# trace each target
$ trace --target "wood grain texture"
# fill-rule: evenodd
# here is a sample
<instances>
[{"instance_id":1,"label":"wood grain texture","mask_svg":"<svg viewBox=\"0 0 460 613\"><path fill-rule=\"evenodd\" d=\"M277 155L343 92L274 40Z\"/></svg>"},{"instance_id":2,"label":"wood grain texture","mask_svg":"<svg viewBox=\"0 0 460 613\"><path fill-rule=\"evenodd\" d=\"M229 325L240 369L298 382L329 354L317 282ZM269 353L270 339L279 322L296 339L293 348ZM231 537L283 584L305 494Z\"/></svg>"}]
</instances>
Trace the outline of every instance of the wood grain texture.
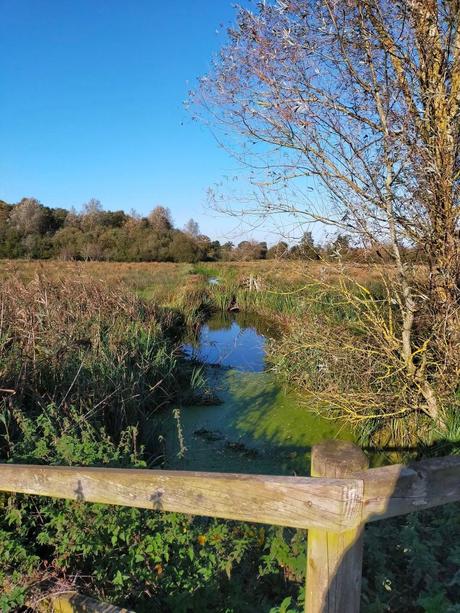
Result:
<instances>
[{"instance_id":1,"label":"wood grain texture","mask_svg":"<svg viewBox=\"0 0 460 613\"><path fill-rule=\"evenodd\" d=\"M120 505L164 511L168 511L299 528L311 528L315 527L338 531L357 526L361 520L363 484L360 479L315 479L311 478L168 471L154 470L33 466L2 464L0 468L0 491L34 494L81 501Z\"/></svg>"},{"instance_id":2,"label":"wood grain texture","mask_svg":"<svg viewBox=\"0 0 460 613\"><path fill-rule=\"evenodd\" d=\"M363 545L362 539L363 525L340 533L315 528L308 531L308 546L305 611L309 613L355 613L359 612L361 588ZM360 449L351 443L342 441L328 441L313 447L311 470L312 476L321 478L336 477L344 477L367 468L369 460Z\"/></svg>"},{"instance_id":3,"label":"wood grain texture","mask_svg":"<svg viewBox=\"0 0 460 613\"><path fill-rule=\"evenodd\" d=\"M51 607L50 611L54 613L136 613L125 608L120 608L110 604L101 602L79 594L77 593L67 593L65 594L58 595L50 597Z\"/></svg>"},{"instance_id":4,"label":"wood grain texture","mask_svg":"<svg viewBox=\"0 0 460 613\"><path fill-rule=\"evenodd\" d=\"M364 496L363 521L369 522L417 511L453 502L460 501L460 457L451 456L443 458L435 458L406 465L395 465L373 469L354 475L364 481Z\"/></svg>"}]
</instances>

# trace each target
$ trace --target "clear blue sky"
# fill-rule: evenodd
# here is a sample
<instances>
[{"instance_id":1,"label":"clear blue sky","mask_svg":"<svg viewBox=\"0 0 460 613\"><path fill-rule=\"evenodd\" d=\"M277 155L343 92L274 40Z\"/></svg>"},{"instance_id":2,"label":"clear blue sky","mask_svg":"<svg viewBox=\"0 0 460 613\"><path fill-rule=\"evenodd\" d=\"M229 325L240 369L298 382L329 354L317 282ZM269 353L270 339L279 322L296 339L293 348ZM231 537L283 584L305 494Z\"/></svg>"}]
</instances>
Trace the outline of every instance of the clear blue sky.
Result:
<instances>
[{"instance_id":1,"label":"clear blue sky","mask_svg":"<svg viewBox=\"0 0 460 613\"><path fill-rule=\"evenodd\" d=\"M233 221L208 218L204 209L206 188L235 169L235 163L220 150L208 130L193 122L182 105L196 78L207 72L212 57L225 40L225 27L235 15L231 0L0 0L0 199L14 203L24 196L34 196L48 206L77 207L92 197L100 199L107 210L134 208L143 215L157 204L168 205L179 228L192 216L198 220L202 231L216 237L224 237L233 225Z\"/></svg>"}]
</instances>

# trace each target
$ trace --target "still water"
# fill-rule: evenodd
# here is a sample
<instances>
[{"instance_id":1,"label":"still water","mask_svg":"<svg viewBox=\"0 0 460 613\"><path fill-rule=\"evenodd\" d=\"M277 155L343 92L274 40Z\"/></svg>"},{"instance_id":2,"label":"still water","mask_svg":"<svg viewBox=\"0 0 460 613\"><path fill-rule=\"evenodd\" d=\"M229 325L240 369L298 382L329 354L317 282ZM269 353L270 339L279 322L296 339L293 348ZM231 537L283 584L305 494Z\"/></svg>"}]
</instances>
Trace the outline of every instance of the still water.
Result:
<instances>
[{"instance_id":1,"label":"still water","mask_svg":"<svg viewBox=\"0 0 460 613\"><path fill-rule=\"evenodd\" d=\"M322 419L311 412L301 395L281 384L269 369L266 360L266 340L276 336L276 331L266 322L256 316L245 314L232 315L224 313L215 316L203 325L195 342L185 345L183 350L186 357L202 362L207 386L219 403L203 406L181 406L178 415L168 414L163 424L167 462L165 467L170 469L275 474L308 474L311 444L330 438L352 439L351 435L335 422ZM181 456L178 432L179 427L187 450Z\"/></svg>"}]
</instances>

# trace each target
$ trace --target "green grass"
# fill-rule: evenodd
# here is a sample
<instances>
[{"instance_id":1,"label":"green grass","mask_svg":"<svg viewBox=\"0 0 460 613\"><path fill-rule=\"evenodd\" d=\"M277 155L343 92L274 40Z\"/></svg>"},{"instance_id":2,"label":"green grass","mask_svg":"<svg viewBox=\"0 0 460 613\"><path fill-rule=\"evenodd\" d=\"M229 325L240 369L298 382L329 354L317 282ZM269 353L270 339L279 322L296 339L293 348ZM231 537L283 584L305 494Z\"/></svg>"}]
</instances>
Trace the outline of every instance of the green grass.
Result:
<instances>
[{"instance_id":1,"label":"green grass","mask_svg":"<svg viewBox=\"0 0 460 613\"><path fill-rule=\"evenodd\" d=\"M136 296L111 278L108 282L97 280L94 275L61 275L12 275L0 281L2 313L0 333L0 458L5 462L64 465L142 467L159 465L165 448L152 420L165 406L177 406L192 385L201 383L194 366L181 364L177 349L187 320L192 326L202 319L210 300L201 278L181 267L170 286L177 289L167 297L174 307L159 306ZM48 592L75 589L106 601L135 608L140 613L158 609L167 612L212 610L241 612L268 611L288 595L296 601L300 577L286 585L283 567L288 563L295 567L305 556L305 538L293 531L275 531L233 522L221 522L177 515L0 493L0 609L5 613L41 603ZM137 293L149 287L133 275L128 281Z\"/></svg>"},{"instance_id":2,"label":"green grass","mask_svg":"<svg viewBox=\"0 0 460 613\"><path fill-rule=\"evenodd\" d=\"M179 404L178 391L201 379L196 371L181 364L177 350L183 330L197 325L213 309L226 309L234 294L244 311L256 311L278 321L282 333L272 347L283 350L288 375L306 376L310 363L306 356L285 350L311 317L330 315L337 326L354 323L353 311L342 307L332 293L315 303L315 286L306 287L305 273L273 262L185 265L74 264L18 262L5 264L0 273L1 297L0 352L0 388L4 389L0 397L0 452L2 461L52 464L146 467L161 463L164 447L154 427L142 427L165 406ZM306 544L304 532L187 517L180 515L4 494L0 494L0 611L9 613L41 600L48 590L77 589L98 598L145 613L154 609L176 613L207 610L222 613L300 611L302 607ZM459 504L370 525L366 528L362 613L458 613L460 598ZM416 451L422 456L458 453L460 434L458 414L451 413L446 431L433 432L430 440ZM252 273L262 282L262 292L247 292L241 284ZM222 280L217 287L208 284L210 276ZM264 427L263 418L253 421L255 428ZM365 438L372 436L372 423Z\"/></svg>"}]
</instances>

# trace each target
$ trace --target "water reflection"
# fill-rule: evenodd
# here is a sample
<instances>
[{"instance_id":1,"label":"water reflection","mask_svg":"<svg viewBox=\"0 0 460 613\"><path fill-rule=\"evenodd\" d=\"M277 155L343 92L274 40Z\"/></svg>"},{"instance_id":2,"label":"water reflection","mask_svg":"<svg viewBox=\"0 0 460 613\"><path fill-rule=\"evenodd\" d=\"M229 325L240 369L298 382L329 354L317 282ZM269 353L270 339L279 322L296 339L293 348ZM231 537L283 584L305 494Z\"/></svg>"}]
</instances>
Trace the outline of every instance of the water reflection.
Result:
<instances>
[{"instance_id":1,"label":"water reflection","mask_svg":"<svg viewBox=\"0 0 460 613\"><path fill-rule=\"evenodd\" d=\"M265 347L266 339L264 335L258 332L256 317L234 315L225 313L211 319L201 327L197 337L183 346L184 355L209 365L226 367L246 372L262 372L265 368Z\"/></svg>"},{"instance_id":2,"label":"water reflection","mask_svg":"<svg viewBox=\"0 0 460 613\"><path fill-rule=\"evenodd\" d=\"M184 348L186 355L204 362L207 383L221 402L214 406L184 406L180 412L180 424L187 451L183 457L178 457L179 446L177 432L177 422L171 416L165 421L168 468L194 470L272 474L308 474L311 444L330 438L351 438L348 432L341 432L335 422L322 419L308 410L304 399L297 393L282 386L270 371L266 370L265 351L267 338L275 333L270 324L253 315L243 314L233 315L223 314L210 320Z\"/></svg>"}]
</instances>

